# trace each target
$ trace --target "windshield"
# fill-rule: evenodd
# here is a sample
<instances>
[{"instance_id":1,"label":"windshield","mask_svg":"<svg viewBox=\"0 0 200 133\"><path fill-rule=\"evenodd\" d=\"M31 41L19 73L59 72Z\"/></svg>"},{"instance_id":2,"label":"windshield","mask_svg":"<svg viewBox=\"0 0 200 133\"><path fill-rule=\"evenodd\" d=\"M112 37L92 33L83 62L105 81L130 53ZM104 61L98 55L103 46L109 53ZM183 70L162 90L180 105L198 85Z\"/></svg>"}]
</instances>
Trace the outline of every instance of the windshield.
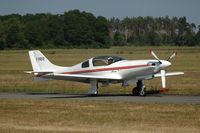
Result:
<instances>
[{"instance_id":1,"label":"windshield","mask_svg":"<svg viewBox=\"0 0 200 133\"><path fill-rule=\"evenodd\" d=\"M93 66L104 66L112 64L119 61L124 60L123 58L115 56L100 56L93 58L93 59L92 63L93 61Z\"/></svg>"}]
</instances>

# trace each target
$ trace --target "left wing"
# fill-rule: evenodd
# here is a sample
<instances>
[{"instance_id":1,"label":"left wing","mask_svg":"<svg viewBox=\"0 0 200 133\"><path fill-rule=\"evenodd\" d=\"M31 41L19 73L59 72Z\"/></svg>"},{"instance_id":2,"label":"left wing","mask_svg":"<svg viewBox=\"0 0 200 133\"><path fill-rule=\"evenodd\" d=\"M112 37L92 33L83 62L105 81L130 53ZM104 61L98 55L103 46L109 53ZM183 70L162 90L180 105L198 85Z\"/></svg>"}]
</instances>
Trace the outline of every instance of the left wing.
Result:
<instances>
[{"instance_id":1,"label":"left wing","mask_svg":"<svg viewBox=\"0 0 200 133\"><path fill-rule=\"evenodd\" d=\"M121 76L117 75L113 75L113 74L101 76L91 75L85 75L81 74L83 75L79 74L54 74L56 73L52 74L52 76L56 78L69 79L74 79L72 78L77 79L104 79L109 80L107 79L114 80L120 80L123 78Z\"/></svg>"}]
</instances>

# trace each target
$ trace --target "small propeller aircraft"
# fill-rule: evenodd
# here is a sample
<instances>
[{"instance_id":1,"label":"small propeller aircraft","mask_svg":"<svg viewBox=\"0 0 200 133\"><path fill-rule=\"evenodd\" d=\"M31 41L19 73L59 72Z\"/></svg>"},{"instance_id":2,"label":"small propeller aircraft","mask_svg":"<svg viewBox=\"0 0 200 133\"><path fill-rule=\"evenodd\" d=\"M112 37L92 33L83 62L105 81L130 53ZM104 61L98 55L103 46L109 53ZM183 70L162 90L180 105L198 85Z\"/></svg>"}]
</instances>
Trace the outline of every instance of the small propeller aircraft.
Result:
<instances>
[{"instance_id":1,"label":"small propeller aircraft","mask_svg":"<svg viewBox=\"0 0 200 133\"><path fill-rule=\"evenodd\" d=\"M170 60L176 56L176 53L174 53L166 60L160 60L154 52L151 49L150 52L154 57L156 59L146 60L126 60L123 58L115 56L100 56L88 59L76 65L69 67L64 67L55 65L50 62L41 52L37 50L32 50L34 51L29 51L29 55L32 65L33 71L24 71L29 74L34 73L36 80L49 80L53 79L58 80L68 80L82 82L91 84L91 88L89 93L93 95L98 95L98 87L99 89L98 83L102 83L103 86L107 86L111 83L120 83L124 86L127 86L133 83L137 83L135 89L134 87L132 92L134 95L145 96L146 94L146 89L144 84L144 80L152 79L157 77L161 77L162 91L165 92L166 90L166 76L181 75L185 73L181 72L174 72L166 73L165 70L167 67L171 65Z\"/></svg>"}]
</instances>

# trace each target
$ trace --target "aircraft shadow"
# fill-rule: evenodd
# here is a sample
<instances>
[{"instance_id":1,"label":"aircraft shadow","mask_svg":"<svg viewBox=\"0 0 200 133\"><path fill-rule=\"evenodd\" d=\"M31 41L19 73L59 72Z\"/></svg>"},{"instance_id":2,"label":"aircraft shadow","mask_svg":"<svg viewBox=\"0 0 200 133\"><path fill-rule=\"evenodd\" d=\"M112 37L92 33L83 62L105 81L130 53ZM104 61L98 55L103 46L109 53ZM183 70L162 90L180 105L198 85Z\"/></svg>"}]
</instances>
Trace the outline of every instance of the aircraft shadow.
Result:
<instances>
[{"instance_id":1,"label":"aircraft shadow","mask_svg":"<svg viewBox=\"0 0 200 133\"><path fill-rule=\"evenodd\" d=\"M134 96L131 94L100 94L96 95L86 94L74 94L58 93L26 93L29 95L39 96L43 98L52 99L74 99L78 98L76 99L85 98L96 98L100 97L98 98L103 97L141 97L139 96ZM162 95L160 94L154 94L150 93L145 96L146 97L162 97Z\"/></svg>"}]
</instances>

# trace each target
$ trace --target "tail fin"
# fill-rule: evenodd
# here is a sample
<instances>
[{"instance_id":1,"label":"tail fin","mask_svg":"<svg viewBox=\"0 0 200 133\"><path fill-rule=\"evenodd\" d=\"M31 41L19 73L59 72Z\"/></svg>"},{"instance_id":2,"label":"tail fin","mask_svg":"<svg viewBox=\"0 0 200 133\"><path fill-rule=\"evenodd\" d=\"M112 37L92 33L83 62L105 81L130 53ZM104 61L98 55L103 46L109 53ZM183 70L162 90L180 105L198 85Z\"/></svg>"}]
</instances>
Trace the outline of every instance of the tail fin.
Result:
<instances>
[{"instance_id":1,"label":"tail fin","mask_svg":"<svg viewBox=\"0 0 200 133\"><path fill-rule=\"evenodd\" d=\"M57 66L55 65L50 62L39 50L32 50L34 51L29 51L29 56L31 61L32 67L34 72L43 72L47 71L49 72L53 72L60 69L64 68L65 67Z\"/></svg>"}]
</instances>

